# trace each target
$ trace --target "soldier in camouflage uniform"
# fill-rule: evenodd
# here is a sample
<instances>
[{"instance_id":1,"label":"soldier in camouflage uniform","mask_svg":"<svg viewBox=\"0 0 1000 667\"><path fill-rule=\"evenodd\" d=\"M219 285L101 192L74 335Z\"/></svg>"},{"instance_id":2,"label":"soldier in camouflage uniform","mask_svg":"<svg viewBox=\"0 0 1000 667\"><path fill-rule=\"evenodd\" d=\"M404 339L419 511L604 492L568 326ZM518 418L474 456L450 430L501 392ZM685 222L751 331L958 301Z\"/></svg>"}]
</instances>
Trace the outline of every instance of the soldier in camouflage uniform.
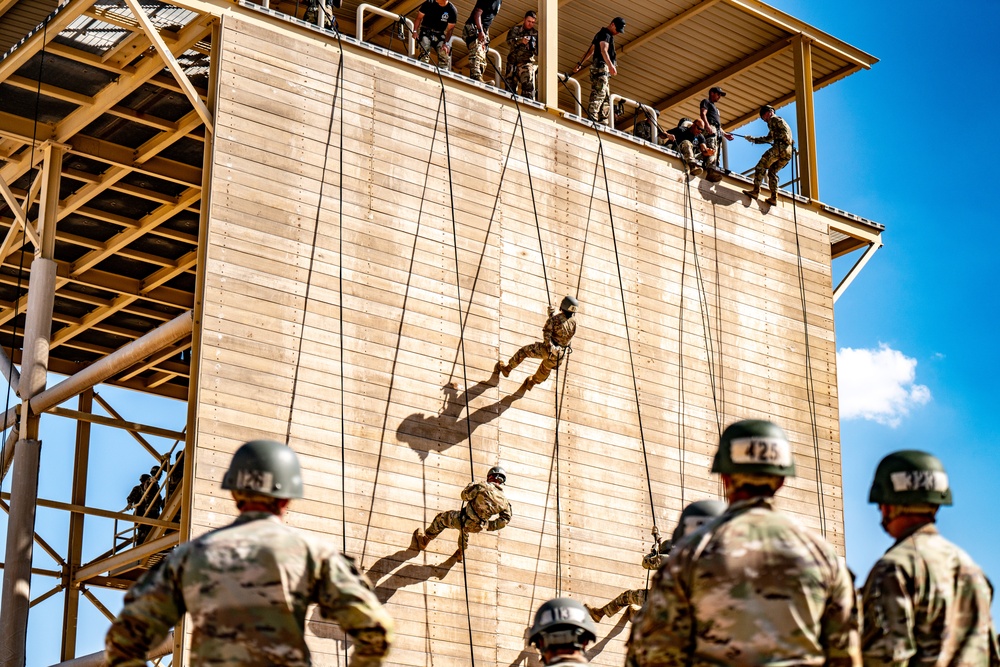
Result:
<instances>
[{"instance_id":1,"label":"soldier in camouflage uniform","mask_svg":"<svg viewBox=\"0 0 1000 667\"><path fill-rule=\"evenodd\" d=\"M585 608L578 602L569 598L557 598L543 603L537 611L532 626L529 630L529 644L534 645L540 652L543 664L547 666L570 664L590 664L584 652L588 643L593 642L596 638L596 629L588 618Z\"/></svg>"},{"instance_id":2,"label":"soldier in camouflage uniform","mask_svg":"<svg viewBox=\"0 0 1000 667\"><path fill-rule=\"evenodd\" d=\"M598 31L587 51L573 71L574 74L580 71L587 60L593 57L590 70L591 89L588 107L589 120L602 124L608 124L612 111L610 107L610 77L617 74L614 36L624 33L626 22L622 17L615 17L608 26Z\"/></svg>"},{"instance_id":3,"label":"soldier in camouflage uniform","mask_svg":"<svg viewBox=\"0 0 1000 667\"><path fill-rule=\"evenodd\" d=\"M274 665L302 667L310 666L310 653L303 635L308 605L316 603L324 617L335 619L355 643L350 667L375 667L382 664L393 638L393 623L356 567L332 547L281 522L290 499L302 497L303 489L298 460L292 449L272 441L259 440L246 443L236 452L221 487L231 491L241 513L235 522L177 547L169 557L138 580L125 597L124 607L107 634L105 660L109 666L143 667L148 649L162 641L185 614L191 615L191 665Z\"/></svg>"},{"instance_id":4,"label":"soldier in camouflage uniform","mask_svg":"<svg viewBox=\"0 0 1000 667\"><path fill-rule=\"evenodd\" d=\"M711 471L721 474L730 506L722 516L680 541L655 576L644 608L634 620L626 664L632 667L750 665L857 666L861 664L856 596L846 564L823 538L806 530L789 515L775 508L773 495L795 471L790 444L782 430L768 421L749 420L733 423L722 434Z\"/></svg>"},{"instance_id":5,"label":"soldier in camouflage uniform","mask_svg":"<svg viewBox=\"0 0 1000 667\"><path fill-rule=\"evenodd\" d=\"M681 539L722 514L726 508L726 503L716 500L704 500L691 503L683 510L670 540L660 542L658 537L650 552L642 558L642 568L649 570L657 570L663 563L673 544L678 543ZM647 589L627 590L602 607L585 606L593 620L598 623L605 617L610 618L626 607L643 607L647 598Z\"/></svg>"},{"instance_id":6,"label":"soldier in camouflage uniform","mask_svg":"<svg viewBox=\"0 0 1000 667\"><path fill-rule=\"evenodd\" d=\"M470 78L486 83L491 83L484 75L487 64L487 55L490 42L489 29L501 6L501 0L476 0L473 10L463 29L463 39L468 49L469 71Z\"/></svg>"},{"instance_id":7,"label":"soldier in camouflage uniform","mask_svg":"<svg viewBox=\"0 0 1000 667\"><path fill-rule=\"evenodd\" d=\"M465 487L461 495L464 505L462 510L445 511L437 514L426 530L416 529L413 536L418 549L423 551L430 542L446 528L459 529L459 548L456 554L458 562L464 561L464 553L468 545L469 533L500 530L508 524L512 518L511 507L505 496L503 489L506 479L506 473L502 467L495 466L488 471L486 482L474 482Z\"/></svg>"},{"instance_id":8,"label":"soldier in camouflage uniform","mask_svg":"<svg viewBox=\"0 0 1000 667\"><path fill-rule=\"evenodd\" d=\"M535 100L535 81L537 69L536 58L538 50L537 46L538 34L536 26L537 19L535 11L528 11L525 15L522 23L514 26L509 30L506 41L509 47L506 64L505 78L509 86L513 87L512 92Z\"/></svg>"},{"instance_id":9,"label":"soldier in camouflage uniform","mask_svg":"<svg viewBox=\"0 0 1000 667\"><path fill-rule=\"evenodd\" d=\"M939 506L953 504L946 471L937 458L925 452L906 450L889 454L878 465L868 501L879 504L883 529L897 541L872 569L863 591L863 621L862 651L865 666L946 665L954 667L968 667L1000 664L990 617L992 587L979 566L961 549L940 535L934 523Z\"/></svg>"},{"instance_id":10,"label":"soldier in camouflage uniform","mask_svg":"<svg viewBox=\"0 0 1000 667\"><path fill-rule=\"evenodd\" d=\"M766 173L771 194L765 202L771 205L776 205L779 182L777 174L791 159L793 155L793 139L790 127L786 121L776 115L773 107L766 105L759 110L760 117L768 124L769 132L765 137L744 136L748 141L755 144L771 144L770 148L766 150L755 167L754 174L753 189L742 191L754 200L759 196L761 184Z\"/></svg>"},{"instance_id":11,"label":"soldier in camouflage uniform","mask_svg":"<svg viewBox=\"0 0 1000 667\"><path fill-rule=\"evenodd\" d=\"M318 19L321 9L324 16L324 23L321 27L331 27L336 28L336 18L333 13L333 8L340 8L343 0L326 0L321 7L320 0L307 0L307 7L303 19L306 22L314 25L318 25Z\"/></svg>"},{"instance_id":12,"label":"soldier in camouflage uniform","mask_svg":"<svg viewBox=\"0 0 1000 667\"><path fill-rule=\"evenodd\" d=\"M528 357L542 359L535 374L525 382L526 389L530 390L536 385L546 380L552 369L557 368L576 331L576 321L573 316L578 310L579 302L573 297L567 296L562 300L558 314L553 307L549 307L549 316L543 327L543 340L521 347L511 358L507 364L498 361L497 368L505 377Z\"/></svg>"}]
</instances>

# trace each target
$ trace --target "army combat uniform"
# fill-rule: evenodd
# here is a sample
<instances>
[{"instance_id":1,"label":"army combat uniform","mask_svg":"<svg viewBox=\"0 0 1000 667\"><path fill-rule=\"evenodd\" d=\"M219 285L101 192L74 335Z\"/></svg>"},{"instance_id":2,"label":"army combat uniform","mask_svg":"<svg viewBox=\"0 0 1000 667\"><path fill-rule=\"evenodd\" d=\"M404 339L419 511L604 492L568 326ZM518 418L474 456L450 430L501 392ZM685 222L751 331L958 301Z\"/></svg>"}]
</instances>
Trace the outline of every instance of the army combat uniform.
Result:
<instances>
[{"instance_id":1,"label":"army combat uniform","mask_svg":"<svg viewBox=\"0 0 1000 667\"><path fill-rule=\"evenodd\" d=\"M536 62L538 33L537 28L526 29L523 24L517 24L509 30L506 41L510 48L507 58L505 77L509 84L515 88L513 92L517 93L518 86L522 96L534 99L537 68ZM528 44L523 43L524 38L528 38Z\"/></svg>"},{"instance_id":2,"label":"army combat uniform","mask_svg":"<svg viewBox=\"0 0 1000 667\"><path fill-rule=\"evenodd\" d=\"M896 542L872 569L863 591L864 629L861 641L865 666L946 665L954 667L968 667L1000 664L990 620L992 588L979 566L961 549L940 535L933 523L923 525Z\"/></svg>"},{"instance_id":3,"label":"army combat uniform","mask_svg":"<svg viewBox=\"0 0 1000 667\"><path fill-rule=\"evenodd\" d=\"M557 312L555 308L549 307L549 317L543 327L543 340L521 347L511 358L506 367L505 376L527 358L539 358L541 362L535 374L530 378L529 383L533 386L545 381L553 369L559 365L576 331L576 319L561 311Z\"/></svg>"},{"instance_id":4,"label":"army combat uniform","mask_svg":"<svg viewBox=\"0 0 1000 667\"><path fill-rule=\"evenodd\" d=\"M610 618L626 607L630 606L641 607L645 605L647 598L647 588L624 591L615 598L600 608L592 608L586 605L591 617L597 622L606 617ZM643 569L656 570L661 566L664 560L664 554L669 552L670 542L664 543L665 548L658 553L646 554L642 560Z\"/></svg>"},{"instance_id":5,"label":"army combat uniform","mask_svg":"<svg viewBox=\"0 0 1000 667\"><path fill-rule=\"evenodd\" d=\"M460 552L464 552L468 545L468 534L485 531L496 531L505 527L512 518L511 507L505 496L503 489L489 482L472 482L462 491L461 498L465 505L462 510L445 511L437 514L424 533L429 540L434 538L447 528L459 529L459 544Z\"/></svg>"},{"instance_id":6,"label":"army combat uniform","mask_svg":"<svg viewBox=\"0 0 1000 667\"><path fill-rule=\"evenodd\" d=\"M303 636L307 607L315 602L324 618L335 619L355 643L351 667L374 667L381 664L393 637L393 622L362 577L350 562L332 548L284 524L273 513L248 511L228 525L179 546L165 562L145 574L128 592L123 609L106 636L106 659L108 666L145 666L146 650L160 642L185 613L190 614L192 631L190 662L195 665L275 665L302 667L310 666L310 653Z\"/></svg>"},{"instance_id":7,"label":"army combat uniform","mask_svg":"<svg viewBox=\"0 0 1000 667\"><path fill-rule=\"evenodd\" d=\"M468 49L469 71L469 76L475 80L486 81L483 75L487 66L487 56L490 44L489 29L501 6L501 0L477 0L472 13L463 28L463 39ZM484 33L484 40L480 42L478 28L475 19L476 10L480 11L479 19Z\"/></svg>"},{"instance_id":8,"label":"army combat uniform","mask_svg":"<svg viewBox=\"0 0 1000 667\"><path fill-rule=\"evenodd\" d=\"M753 191L758 192L766 173L772 202L777 195L779 184L777 173L788 164L793 154L793 139L790 127L786 121L775 114L768 121L769 133L764 137L746 137L749 142L756 144L771 144L770 148L766 150L758 162L754 170L753 183Z\"/></svg>"},{"instance_id":9,"label":"army combat uniform","mask_svg":"<svg viewBox=\"0 0 1000 667\"><path fill-rule=\"evenodd\" d=\"M775 509L772 498L760 497L734 502L719 519L676 544L669 559L656 573L641 617L634 619L626 665L637 667L745 665L824 665L832 667L861 665L855 592L846 564L822 538L804 529L789 516Z\"/></svg>"}]
</instances>

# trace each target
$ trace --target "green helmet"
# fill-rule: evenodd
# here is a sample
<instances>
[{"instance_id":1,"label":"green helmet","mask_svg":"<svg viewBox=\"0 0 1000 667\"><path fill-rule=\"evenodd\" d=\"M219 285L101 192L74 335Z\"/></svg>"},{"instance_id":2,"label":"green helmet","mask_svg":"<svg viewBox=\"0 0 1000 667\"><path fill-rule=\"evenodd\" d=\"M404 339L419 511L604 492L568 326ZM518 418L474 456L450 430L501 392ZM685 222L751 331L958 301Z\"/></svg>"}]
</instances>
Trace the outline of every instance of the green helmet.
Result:
<instances>
[{"instance_id":1,"label":"green helmet","mask_svg":"<svg viewBox=\"0 0 1000 667\"><path fill-rule=\"evenodd\" d=\"M784 477L795 477L795 467L790 443L782 429L772 422L761 420L742 420L729 425L722 434L712 467L712 473L728 474L739 473L772 475Z\"/></svg>"},{"instance_id":2,"label":"green helmet","mask_svg":"<svg viewBox=\"0 0 1000 667\"><path fill-rule=\"evenodd\" d=\"M562 597L550 600L542 604L536 612L534 622L529 632L529 642L540 649L556 646L575 646L582 649L584 644L596 639L596 629L588 611L581 603L569 598Z\"/></svg>"},{"instance_id":3,"label":"green helmet","mask_svg":"<svg viewBox=\"0 0 1000 667\"><path fill-rule=\"evenodd\" d=\"M692 503L685 507L680 516L678 524L673 532L671 541L674 545L686 536L725 512L728 505L724 501L716 500L700 500Z\"/></svg>"},{"instance_id":4,"label":"green helmet","mask_svg":"<svg viewBox=\"0 0 1000 667\"><path fill-rule=\"evenodd\" d=\"M563 299L560 305L560 310L573 313L578 312L579 302L576 298L567 295Z\"/></svg>"},{"instance_id":5,"label":"green helmet","mask_svg":"<svg viewBox=\"0 0 1000 667\"><path fill-rule=\"evenodd\" d=\"M928 453L916 450L902 450L890 454L883 458L877 467L869 496L869 502L888 505L910 505L919 504L952 505L952 495L947 475L939 459Z\"/></svg>"},{"instance_id":6,"label":"green helmet","mask_svg":"<svg viewBox=\"0 0 1000 667\"><path fill-rule=\"evenodd\" d=\"M279 499L301 498L304 493L299 461L294 451L287 446L271 440L255 440L246 443L237 450L223 479L222 486L223 490L251 492Z\"/></svg>"}]
</instances>

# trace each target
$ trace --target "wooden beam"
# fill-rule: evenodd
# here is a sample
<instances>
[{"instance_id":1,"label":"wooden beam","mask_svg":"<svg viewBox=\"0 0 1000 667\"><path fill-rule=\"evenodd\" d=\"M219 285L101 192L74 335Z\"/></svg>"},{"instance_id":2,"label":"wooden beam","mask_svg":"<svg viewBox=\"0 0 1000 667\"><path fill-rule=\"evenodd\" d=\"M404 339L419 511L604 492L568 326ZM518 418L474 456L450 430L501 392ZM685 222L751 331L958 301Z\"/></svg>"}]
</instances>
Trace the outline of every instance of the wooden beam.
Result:
<instances>
[{"instance_id":1,"label":"wooden beam","mask_svg":"<svg viewBox=\"0 0 1000 667\"><path fill-rule=\"evenodd\" d=\"M201 187L202 169L154 155L142 162L135 161L136 153L135 149L92 137L77 134L74 139L69 152L116 166L125 167L150 176L191 187ZM175 126L167 132L174 133L179 132Z\"/></svg>"},{"instance_id":2,"label":"wooden beam","mask_svg":"<svg viewBox=\"0 0 1000 667\"><path fill-rule=\"evenodd\" d=\"M213 133L214 121L210 112L193 86L159 31L153 24L136 0L125 0L130 10L142 26L147 36L152 42L197 113L208 131Z\"/></svg>"},{"instance_id":3,"label":"wooden beam","mask_svg":"<svg viewBox=\"0 0 1000 667\"><path fill-rule=\"evenodd\" d=\"M826 75L814 81L813 90L817 90L835 81L861 69L855 65L847 65ZM727 128L736 129L747 123L751 122L759 118L758 110L754 109L741 116L734 119L727 124ZM795 100L795 93L789 93L767 103L777 109L782 107Z\"/></svg>"},{"instance_id":4,"label":"wooden beam","mask_svg":"<svg viewBox=\"0 0 1000 667\"><path fill-rule=\"evenodd\" d=\"M32 119L2 111L0 111L0 136L8 137L22 143L29 144L33 143L37 145L49 140L52 136L54 131L54 124L46 122L36 122Z\"/></svg>"},{"instance_id":5,"label":"wooden beam","mask_svg":"<svg viewBox=\"0 0 1000 667\"><path fill-rule=\"evenodd\" d=\"M161 458L159 452L137 431L132 429L126 428L129 433L155 460L160 461ZM95 399L101 406L111 417L124 423L125 421L121 415L99 394L94 394Z\"/></svg>"},{"instance_id":6,"label":"wooden beam","mask_svg":"<svg viewBox=\"0 0 1000 667\"><path fill-rule=\"evenodd\" d=\"M703 0L651 30L622 46L619 50L621 56L631 53L640 48L644 45L669 31L688 20L717 4L722 0Z\"/></svg>"},{"instance_id":7,"label":"wooden beam","mask_svg":"<svg viewBox=\"0 0 1000 667\"><path fill-rule=\"evenodd\" d=\"M538 100L551 109L558 111L560 90L558 77L559 59L559 38L558 27L560 2L556 0L539 0L537 29L538 33L538 69L537 73L538 93Z\"/></svg>"},{"instance_id":8,"label":"wooden beam","mask_svg":"<svg viewBox=\"0 0 1000 667\"><path fill-rule=\"evenodd\" d=\"M58 407L53 407L45 413L68 418L83 422L122 429L131 432L147 434L172 440L184 440L185 433L133 422L128 422L120 419L101 416L93 413ZM109 516L106 514L95 514L99 516Z\"/></svg>"},{"instance_id":9,"label":"wooden beam","mask_svg":"<svg viewBox=\"0 0 1000 667\"><path fill-rule=\"evenodd\" d=\"M813 94L812 43L810 39L800 34L793 39L793 53L797 119L799 183L801 194L811 199L818 200L819 196L815 123L814 118L815 112Z\"/></svg>"}]
</instances>

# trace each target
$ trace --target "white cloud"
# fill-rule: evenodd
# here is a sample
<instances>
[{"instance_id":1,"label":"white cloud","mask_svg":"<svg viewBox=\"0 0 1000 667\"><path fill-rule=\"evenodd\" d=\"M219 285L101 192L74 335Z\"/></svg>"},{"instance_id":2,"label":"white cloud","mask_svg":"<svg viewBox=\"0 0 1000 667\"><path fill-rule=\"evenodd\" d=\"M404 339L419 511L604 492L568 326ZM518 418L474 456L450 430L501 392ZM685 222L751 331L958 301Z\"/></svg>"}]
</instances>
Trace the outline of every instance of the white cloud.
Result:
<instances>
[{"instance_id":1,"label":"white cloud","mask_svg":"<svg viewBox=\"0 0 1000 667\"><path fill-rule=\"evenodd\" d=\"M917 361L881 342L877 349L863 349L841 348L837 354L839 399L841 419L866 419L895 428L914 406L924 405L931 400L931 392L927 386L915 383Z\"/></svg>"}]
</instances>

